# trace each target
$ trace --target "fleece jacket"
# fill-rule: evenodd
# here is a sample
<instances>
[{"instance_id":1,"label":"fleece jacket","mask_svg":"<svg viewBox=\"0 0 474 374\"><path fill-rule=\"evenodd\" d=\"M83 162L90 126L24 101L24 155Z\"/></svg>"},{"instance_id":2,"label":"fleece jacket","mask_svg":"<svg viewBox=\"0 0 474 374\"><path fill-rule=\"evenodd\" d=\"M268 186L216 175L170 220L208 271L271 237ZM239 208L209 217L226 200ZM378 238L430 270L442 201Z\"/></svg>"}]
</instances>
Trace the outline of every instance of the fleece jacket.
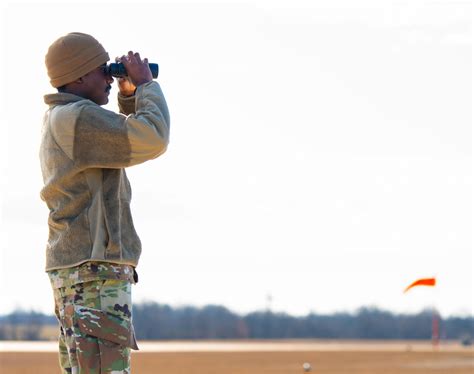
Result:
<instances>
[{"instance_id":1,"label":"fleece jacket","mask_svg":"<svg viewBox=\"0 0 474 374\"><path fill-rule=\"evenodd\" d=\"M77 266L88 261L100 261L137 266L141 251L141 244L133 224L130 208L131 190L125 168L156 158L166 151L169 140L170 119L167 105L159 84L154 81L138 86L134 97L118 97L120 113L107 110L87 99L67 93L44 95L45 103L50 106L44 117L40 157L44 185L40 194L49 209L49 236L46 248L46 271Z\"/></svg>"}]
</instances>

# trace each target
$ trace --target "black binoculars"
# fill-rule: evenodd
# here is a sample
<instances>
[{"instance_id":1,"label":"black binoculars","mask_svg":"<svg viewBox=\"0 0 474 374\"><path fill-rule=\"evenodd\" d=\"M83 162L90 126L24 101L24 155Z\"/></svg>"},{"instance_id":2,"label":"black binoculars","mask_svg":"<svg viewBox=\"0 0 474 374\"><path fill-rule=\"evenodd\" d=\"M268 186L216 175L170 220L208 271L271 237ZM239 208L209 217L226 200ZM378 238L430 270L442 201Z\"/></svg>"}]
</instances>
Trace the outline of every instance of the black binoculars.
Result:
<instances>
[{"instance_id":1,"label":"black binoculars","mask_svg":"<svg viewBox=\"0 0 474 374\"><path fill-rule=\"evenodd\" d=\"M106 66L106 71L105 69L106 74L110 75L114 77L123 77L128 76L127 72L124 65L121 63L111 63ZM153 78L157 78L158 76L159 68L158 64L154 63L148 63L149 67L152 73Z\"/></svg>"}]
</instances>

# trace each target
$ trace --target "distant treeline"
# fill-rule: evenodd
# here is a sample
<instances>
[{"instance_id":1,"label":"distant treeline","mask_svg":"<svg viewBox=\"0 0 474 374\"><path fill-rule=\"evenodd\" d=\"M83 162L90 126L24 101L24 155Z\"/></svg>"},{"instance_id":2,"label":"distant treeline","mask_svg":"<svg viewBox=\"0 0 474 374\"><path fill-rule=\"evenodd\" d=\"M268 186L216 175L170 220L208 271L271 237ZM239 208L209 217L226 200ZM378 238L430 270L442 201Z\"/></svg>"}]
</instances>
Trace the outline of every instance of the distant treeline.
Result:
<instances>
[{"instance_id":1,"label":"distant treeline","mask_svg":"<svg viewBox=\"0 0 474 374\"><path fill-rule=\"evenodd\" d=\"M303 317L297 317L286 314L267 311L258 311L241 316L230 311L224 307L211 305L202 308L188 307L175 308L155 303L145 303L134 306L134 324L136 333L139 339L279 339L300 338L343 339L431 339L432 332L433 312L429 309L413 315L395 314L375 308L360 308L356 313L340 313L325 315L313 313ZM466 318L452 317L440 321L440 336L445 339L468 339L474 337L474 317Z\"/></svg>"},{"instance_id":2,"label":"distant treeline","mask_svg":"<svg viewBox=\"0 0 474 374\"><path fill-rule=\"evenodd\" d=\"M375 308L361 308L353 313L338 313L326 315L313 313L303 317L298 317L270 311L257 311L242 316L233 312L222 306L211 305L200 308L190 306L182 307L173 307L153 302L149 302L134 305L134 327L139 340L207 339L305 339L309 338L332 339L430 339L432 332L433 311L425 310L417 314L396 314ZM8 315L0 316L0 339L22 339L37 340L41 338L41 328L57 324L55 317L33 312L18 311ZM453 339L468 342L474 338L474 317L451 317L440 320L439 330L442 339Z\"/></svg>"}]
</instances>

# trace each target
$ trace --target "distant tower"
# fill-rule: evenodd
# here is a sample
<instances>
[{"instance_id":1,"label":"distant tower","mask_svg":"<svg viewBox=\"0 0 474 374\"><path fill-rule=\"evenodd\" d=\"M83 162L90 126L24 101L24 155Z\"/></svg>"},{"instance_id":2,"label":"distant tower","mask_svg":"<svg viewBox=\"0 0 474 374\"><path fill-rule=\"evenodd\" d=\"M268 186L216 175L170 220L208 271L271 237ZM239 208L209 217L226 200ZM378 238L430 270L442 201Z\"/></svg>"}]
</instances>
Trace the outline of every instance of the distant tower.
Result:
<instances>
[{"instance_id":1,"label":"distant tower","mask_svg":"<svg viewBox=\"0 0 474 374\"><path fill-rule=\"evenodd\" d=\"M271 312L272 306L272 304L273 298L271 293L268 293L266 296L266 310L267 312Z\"/></svg>"}]
</instances>

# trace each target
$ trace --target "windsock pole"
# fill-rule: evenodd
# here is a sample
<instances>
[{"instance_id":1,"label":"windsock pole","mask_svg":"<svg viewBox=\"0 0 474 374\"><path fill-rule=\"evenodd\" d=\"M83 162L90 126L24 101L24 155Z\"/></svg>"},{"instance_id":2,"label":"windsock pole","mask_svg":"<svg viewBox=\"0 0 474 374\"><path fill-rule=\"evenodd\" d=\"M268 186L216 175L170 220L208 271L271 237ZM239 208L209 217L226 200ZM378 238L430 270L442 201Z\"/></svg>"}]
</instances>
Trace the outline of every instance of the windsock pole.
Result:
<instances>
[{"instance_id":1,"label":"windsock pole","mask_svg":"<svg viewBox=\"0 0 474 374\"><path fill-rule=\"evenodd\" d=\"M439 315L435 307L433 307L432 316L432 341L433 349L437 349L439 347L440 337L439 328L439 324L440 320ZM404 293L408 292L412 288L418 286L429 286L434 287L436 284L436 278L427 278L419 279L415 281L405 288Z\"/></svg>"},{"instance_id":2,"label":"windsock pole","mask_svg":"<svg viewBox=\"0 0 474 374\"><path fill-rule=\"evenodd\" d=\"M432 344L434 349L437 349L439 346L440 340L439 325L440 319L436 309L434 308L433 307L432 326Z\"/></svg>"}]
</instances>

